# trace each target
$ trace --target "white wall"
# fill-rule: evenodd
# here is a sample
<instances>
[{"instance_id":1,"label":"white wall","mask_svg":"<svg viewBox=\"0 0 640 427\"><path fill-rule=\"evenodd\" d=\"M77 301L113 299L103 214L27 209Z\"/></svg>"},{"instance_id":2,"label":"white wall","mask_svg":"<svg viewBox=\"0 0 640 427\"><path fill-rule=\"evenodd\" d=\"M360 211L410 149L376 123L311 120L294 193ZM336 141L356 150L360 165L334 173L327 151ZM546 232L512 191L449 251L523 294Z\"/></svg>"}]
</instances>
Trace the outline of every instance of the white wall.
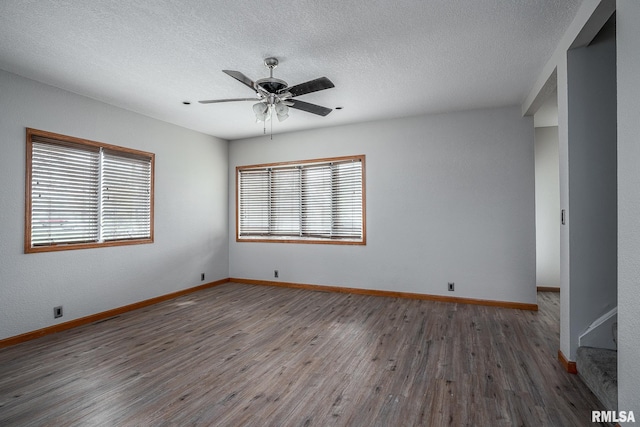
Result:
<instances>
[{"instance_id":1,"label":"white wall","mask_svg":"<svg viewBox=\"0 0 640 427\"><path fill-rule=\"evenodd\" d=\"M558 135L558 129L556 125L551 127L540 127L535 129L535 187L536 219L536 280L537 286L550 287L560 287L560 207L559 184Z\"/></svg>"},{"instance_id":2,"label":"white wall","mask_svg":"<svg viewBox=\"0 0 640 427\"><path fill-rule=\"evenodd\" d=\"M571 222L571 213L569 209L568 136L568 82L567 57L566 53L558 59L557 68L558 119L559 155L560 210L565 210L565 224L561 225L560 230L560 341L560 350L567 359L571 360L571 348L570 344L571 338L570 328L571 310L571 300L572 294L570 284L570 247L569 242Z\"/></svg>"},{"instance_id":3,"label":"white wall","mask_svg":"<svg viewBox=\"0 0 640 427\"><path fill-rule=\"evenodd\" d=\"M554 90L540 107L534 114L534 128L553 127L558 127L558 111L557 94L557 90ZM553 82L553 83L557 85L557 82Z\"/></svg>"},{"instance_id":4,"label":"white wall","mask_svg":"<svg viewBox=\"0 0 640 427\"><path fill-rule=\"evenodd\" d=\"M273 280L273 270L278 268L281 281L288 282L410 292L531 303L536 303L535 276L534 137L532 117L522 118L518 107L398 119L279 135L230 142L229 167L230 277L266 280ZM355 246L235 242L235 166L356 154L366 154L367 246ZM456 282L456 293L447 292L447 282Z\"/></svg>"},{"instance_id":5,"label":"white wall","mask_svg":"<svg viewBox=\"0 0 640 427\"><path fill-rule=\"evenodd\" d=\"M205 272L207 282L228 277L227 157L228 142L162 122L4 72L0 71L0 279L0 339L9 337L201 284L200 273ZM24 219L25 127L49 131L156 153L155 188L155 243L151 244L31 254L23 254ZM53 320L53 306L64 305L64 318Z\"/></svg>"},{"instance_id":6,"label":"white wall","mask_svg":"<svg viewBox=\"0 0 640 427\"><path fill-rule=\"evenodd\" d=\"M618 357L618 409L623 410L633 410L637 421L640 413L640 364L637 359L640 354L640 201L640 87L638 80L640 68L640 3L635 0L617 0L617 41L618 125L618 315L619 322Z\"/></svg>"},{"instance_id":7,"label":"white wall","mask_svg":"<svg viewBox=\"0 0 640 427\"><path fill-rule=\"evenodd\" d=\"M571 299L570 330L570 358L574 360L580 336L592 322L617 305L617 163L616 106L616 47L615 22L611 19L589 46L568 51L568 142L569 218L571 229L569 238L570 252Z\"/></svg>"},{"instance_id":8,"label":"white wall","mask_svg":"<svg viewBox=\"0 0 640 427\"><path fill-rule=\"evenodd\" d=\"M560 312L560 349L568 359L575 360L575 345L577 341L571 332L571 322L574 309L579 310L571 304L574 292L572 288L570 239L571 231L571 222L569 178L569 125L568 68L567 53L569 49L587 46L594 38L616 9L616 0L583 0L579 10L551 57L543 69L521 107L523 114L534 114L553 90L557 90L558 113L559 154L560 208L566 210L566 224L560 228L561 289ZM575 288L575 294L581 291Z\"/></svg>"}]
</instances>

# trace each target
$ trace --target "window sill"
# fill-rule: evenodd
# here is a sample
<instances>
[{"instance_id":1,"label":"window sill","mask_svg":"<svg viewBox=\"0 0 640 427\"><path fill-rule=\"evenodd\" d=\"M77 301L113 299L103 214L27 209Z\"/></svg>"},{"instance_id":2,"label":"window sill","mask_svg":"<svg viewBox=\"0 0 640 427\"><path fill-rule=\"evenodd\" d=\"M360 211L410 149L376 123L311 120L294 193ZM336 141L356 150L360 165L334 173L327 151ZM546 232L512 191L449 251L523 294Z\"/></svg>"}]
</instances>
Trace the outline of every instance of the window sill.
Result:
<instances>
[{"instance_id":1,"label":"window sill","mask_svg":"<svg viewBox=\"0 0 640 427\"><path fill-rule=\"evenodd\" d=\"M236 242L247 242L270 243L287 243L310 244L324 244L347 245L366 245L366 239L322 239L311 237L307 237L293 238L289 236L284 236L280 237L274 236L267 237L261 236L253 236L251 237L236 237Z\"/></svg>"},{"instance_id":2,"label":"window sill","mask_svg":"<svg viewBox=\"0 0 640 427\"><path fill-rule=\"evenodd\" d=\"M25 254L32 253L51 252L71 250L82 249L106 247L120 246L144 244L150 244L154 242L153 238L148 239L141 239L117 241L101 242L81 243L57 244L45 246L25 247Z\"/></svg>"}]
</instances>

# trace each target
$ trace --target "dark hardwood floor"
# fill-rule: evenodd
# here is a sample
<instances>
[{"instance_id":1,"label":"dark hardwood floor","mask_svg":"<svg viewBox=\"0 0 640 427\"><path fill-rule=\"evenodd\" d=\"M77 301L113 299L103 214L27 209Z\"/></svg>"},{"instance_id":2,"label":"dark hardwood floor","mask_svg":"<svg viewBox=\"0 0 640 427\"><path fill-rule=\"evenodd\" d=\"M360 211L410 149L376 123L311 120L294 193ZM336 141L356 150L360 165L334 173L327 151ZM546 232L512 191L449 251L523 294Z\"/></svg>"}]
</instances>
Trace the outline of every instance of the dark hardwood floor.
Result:
<instances>
[{"instance_id":1,"label":"dark hardwood floor","mask_svg":"<svg viewBox=\"0 0 640 427\"><path fill-rule=\"evenodd\" d=\"M569 426L590 425L591 410L601 409L598 401L577 376L566 373L557 360L559 341L559 293L538 293L539 312L428 301L319 292L229 283L105 320L0 350L0 426L80 425L141 426L205 425L226 426L514 426Z\"/></svg>"}]
</instances>

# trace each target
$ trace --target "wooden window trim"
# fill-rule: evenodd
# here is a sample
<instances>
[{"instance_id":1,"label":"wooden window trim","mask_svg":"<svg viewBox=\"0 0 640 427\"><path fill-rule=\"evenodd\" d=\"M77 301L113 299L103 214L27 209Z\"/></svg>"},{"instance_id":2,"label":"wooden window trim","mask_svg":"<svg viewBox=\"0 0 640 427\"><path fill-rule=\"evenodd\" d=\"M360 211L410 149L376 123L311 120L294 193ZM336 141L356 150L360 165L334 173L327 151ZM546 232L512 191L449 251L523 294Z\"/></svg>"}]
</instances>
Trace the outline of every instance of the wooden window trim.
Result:
<instances>
[{"instance_id":1,"label":"wooden window trim","mask_svg":"<svg viewBox=\"0 0 640 427\"><path fill-rule=\"evenodd\" d=\"M35 129L26 128L26 151L25 208L24 253L36 253L105 247L122 246L154 243L154 189L155 167L155 154L147 152L95 141ZM130 155L145 157L150 159L151 172L150 183L150 238L101 242L57 244L33 247L31 246L32 188L32 146L34 137L49 138L60 142L101 148Z\"/></svg>"},{"instance_id":2,"label":"wooden window trim","mask_svg":"<svg viewBox=\"0 0 640 427\"><path fill-rule=\"evenodd\" d=\"M308 244L321 244L361 246L366 245L367 236L366 229L366 170L365 155L353 155L348 156L324 158L293 161L236 166L235 179L235 226L236 242L249 243L285 243ZM301 239L271 238L240 238L239 234L240 230L239 205L239 171L247 169L253 169L297 165L345 161L348 160L357 160L361 162L362 174L362 241L337 240L308 238Z\"/></svg>"}]
</instances>

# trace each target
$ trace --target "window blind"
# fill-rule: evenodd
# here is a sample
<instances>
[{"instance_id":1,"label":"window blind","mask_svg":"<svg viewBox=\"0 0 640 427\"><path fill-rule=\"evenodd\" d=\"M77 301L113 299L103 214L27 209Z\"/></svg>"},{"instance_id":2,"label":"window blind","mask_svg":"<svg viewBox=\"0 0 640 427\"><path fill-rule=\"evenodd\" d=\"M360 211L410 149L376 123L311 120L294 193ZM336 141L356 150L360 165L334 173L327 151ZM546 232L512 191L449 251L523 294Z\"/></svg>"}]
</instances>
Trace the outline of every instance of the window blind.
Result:
<instances>
[{"instance_id":1,"label":"window blind","mask_svg":"<svg viewBox=\"0 0 640 427\"><path fill-rule=\"evenodd\" d=\"M302 235L313 237L329 238L332 237L332 208L333 204L332 189L332 165L319 165L315 167L310 167L302 169L302 176L305 184L302 193L302 204L304 207L302 213Z\"/></svg>"},{"instance_id":2,"label":"window blind","mask_svg":"<svg viewBox=\"0 0 640 427\"><path fill-rule=\"evenodd\" d=\"M269 234L270 211L270 170L248 170L242 172L241 178L239 184L239 192L241 196L239 198L239 234L245 236L265 236Z\"/></svg>"},{"instance_id":3,"label":"window blind","mask_svg":"<svg viewBox=\"0 0 640 427\"><path fill-rule=\"evenodd\" d=\"M253 239L257 238L278 239L344 240L363 241L363 170L361 157L355 157L341 160L280 166L238 168L238 238Z\"/></svg>"},{"instance_id":4,"label":"window blind","mask_svg":"<svg viewBox=\"0 0 640 427\"><path fill-rule=\"evenodd\" d=\"M332 178L333 212L333 225L332 230L335 237L349 237L361 232L362 226L362 190L361 165L356 162L337 164L332 170L333 174Z\"/></svg>"},{"instance_id":5,"label":"window blind","mask_svg":"<svg viewBox=\"0 0 640 427\"><path fill-rule=\"evenodd\" d=\"M287 168L283 169L269 170L271 176L270 201L271 208L269 234L279 236L300 236L300 213L301 209L300 196L301 187L300 168L294 168L292 169Z\"/></svg>"},{"instance_id":6,"label":"window blind","mask_svg":"<svg viewBox=\"0 0 640 427\"><path fill-rule=\"evenodd\" d=\"M151 183L151 159L134 156L128 156L108 150L103 150L101 170L102 181L101 208L101 236L103 241L146 238L150 237L151 214L151 197L150 193Z\"/></svg>"},{"instance_id":7,"label":"window blind","mask_svg":"<svg viewBox=\"0 0 640 427\"><path fill-rule=\"evenodd\" d=\"M38 137L32 144L31 189L31 246L50 245L60 243L76 243L97 241L99 237L98 213L99 209L99 164L100 158L99 149L95 147L77 147Z\"/></svg>"}]
</instances>

